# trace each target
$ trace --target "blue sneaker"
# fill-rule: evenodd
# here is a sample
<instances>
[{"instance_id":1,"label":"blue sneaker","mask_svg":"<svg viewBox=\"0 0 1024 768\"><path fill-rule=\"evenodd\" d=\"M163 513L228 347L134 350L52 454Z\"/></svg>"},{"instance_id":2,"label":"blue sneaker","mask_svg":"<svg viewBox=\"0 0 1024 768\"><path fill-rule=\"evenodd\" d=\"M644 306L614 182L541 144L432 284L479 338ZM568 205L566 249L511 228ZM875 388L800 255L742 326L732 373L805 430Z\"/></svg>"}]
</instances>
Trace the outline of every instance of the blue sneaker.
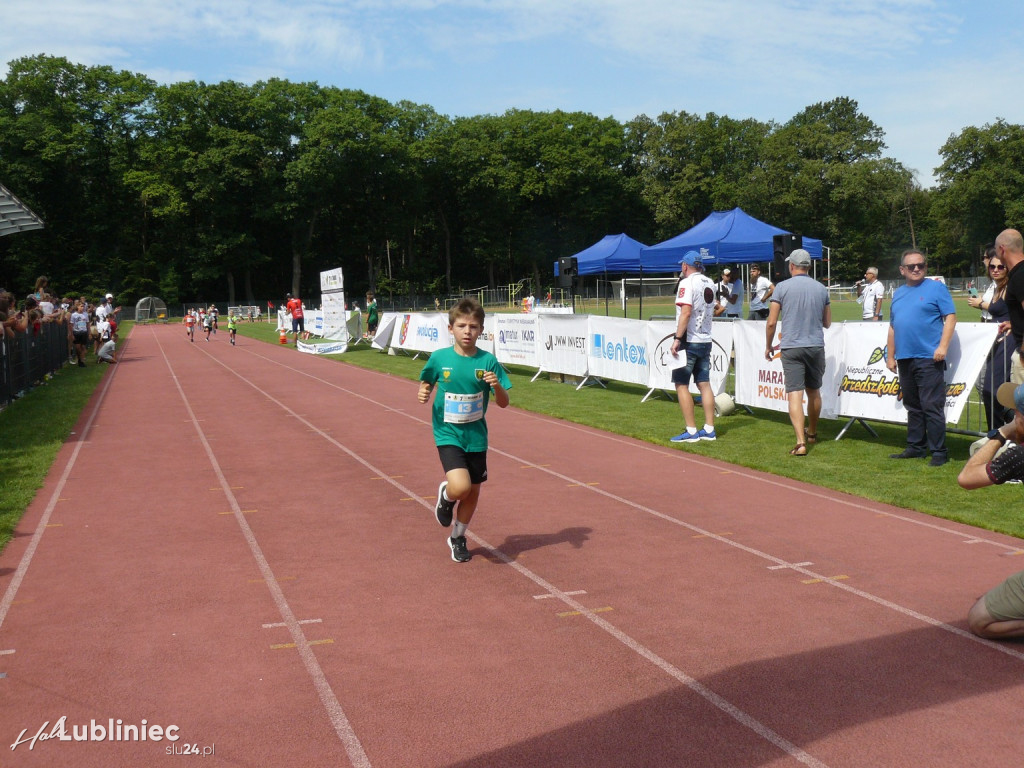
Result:
<instances>
[{"instance_id":1,"label":"blue sneaker","mask_svg":"<svg viewBox=\"0 0 1024 768\"><path fill-rule=\"evenodd\" d=\"M713 429L709 432L702 428L698 431L697 435L699 439L709 441L714 441L717 439L715 430Z\"/></svg>"},{"instance_id":2,"label":"blue sneaker","mask_svg":"<svg viewBox=\"0 0 1024 768\"><path fill-rule=\"evenodd\" d=\"M671 442L679 443L684 442L696 442L700 440L700 432L691 433L684 431L683 433L669 438Z\"/></svg>"}]
</instances>

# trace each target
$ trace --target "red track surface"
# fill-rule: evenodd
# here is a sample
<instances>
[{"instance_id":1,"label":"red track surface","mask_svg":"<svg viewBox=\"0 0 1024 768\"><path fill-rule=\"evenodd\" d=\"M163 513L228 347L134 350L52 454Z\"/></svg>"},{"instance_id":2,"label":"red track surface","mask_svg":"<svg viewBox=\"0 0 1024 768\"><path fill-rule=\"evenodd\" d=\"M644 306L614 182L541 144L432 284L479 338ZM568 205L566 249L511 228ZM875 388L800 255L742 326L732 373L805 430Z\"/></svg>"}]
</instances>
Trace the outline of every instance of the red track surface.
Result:
<instances>
[{"instance_id":1,"label":"red track surface","mask_svg":"<svg viewBox=\"0 0 1024 768\"><path fill-rule=\"evenodd\" d=\"M0 561L0 765L143 766L179 764L167 749L214 749L201 766L588 766L908 766L1019 765L1024 744L1024 644L982 642L964 631L966 609L979 594L1024 564L1020 541L511 409L491 411L490 476L469 536L473 562L454 564L431 510L441 470L414 383L247 340L188 343L177 327L136 327L121 365L112 369ZM179 741L30 742L45 722L47 734L63 715L68 735L92 722L179 726ZM827 460L827 443L808 460Z\"/></svg>"}]
</instances>

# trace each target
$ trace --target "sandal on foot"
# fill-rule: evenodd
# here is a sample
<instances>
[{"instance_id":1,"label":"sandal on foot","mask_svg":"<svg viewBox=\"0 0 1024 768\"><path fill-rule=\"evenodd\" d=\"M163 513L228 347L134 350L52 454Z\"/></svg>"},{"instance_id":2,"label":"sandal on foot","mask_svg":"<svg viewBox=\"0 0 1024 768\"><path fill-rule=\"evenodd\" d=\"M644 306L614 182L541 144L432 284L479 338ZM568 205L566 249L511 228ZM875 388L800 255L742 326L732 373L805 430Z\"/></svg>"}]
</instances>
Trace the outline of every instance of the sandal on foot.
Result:
<instances>
[{"instance_id":1,"label":"sandal on foot","mask_svg":"<svg viewBox=\"0 0 1024 768\"><path fill-rule=\"evenodd\" d=\"M795 456L807 456L807 448L805 443L798 443L789 453L790 455Z\"/></svg>"},{"instance_id":2,"label":"sandal on foot","mask_svg":"<svg viewBox=\"0 0 1024 768\"><path fill-rule=\"evenodd\" d=\"M816 433L805 433L806 442L809 444L816 444L818 439Z\"/></svg>"}]
</instances>

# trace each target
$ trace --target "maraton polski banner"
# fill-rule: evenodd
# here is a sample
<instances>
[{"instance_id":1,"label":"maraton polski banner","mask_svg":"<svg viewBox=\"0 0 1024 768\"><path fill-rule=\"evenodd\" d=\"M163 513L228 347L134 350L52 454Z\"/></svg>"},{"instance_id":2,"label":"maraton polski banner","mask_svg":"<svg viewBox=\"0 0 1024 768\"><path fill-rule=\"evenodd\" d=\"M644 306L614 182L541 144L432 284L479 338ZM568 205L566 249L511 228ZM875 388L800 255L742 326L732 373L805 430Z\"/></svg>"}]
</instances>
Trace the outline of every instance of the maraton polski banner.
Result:
<instances>
[{"instance_id":1,"label":"maraton polski banner","mask_svg":"<svg viewBox=\"0 0 1024 768\"><path fill-rule=\"evenodd\" d=\"M588 358L587 351L589 322L587 316L548 314L540 314L538 317L540 370L551 373L558 373L582 377L588 376Z\"/></svg>"},{"instance_id":2,"label":"maraton polski banner","mask_svg":"<svg viewBox=\"0 0 1024 768\"><path fill-rule=\"evenodd\" d=\"M907 418L897 375L886 368L887 346L889 323L847 323L844 362L839 366L838 393L841 416L905 423ZM997 324L973 323L958 323L947 355L945 416L948 423L958 423L969 397L970 392L981 371L998 331Z\"/></svg>"},{"instance_id":3,"label":"maraton polski banner","mask_svg":"<svg viewBox=\"0 0 1024 768\"><path fill-rule=\"evenodd\" d=\"M539 326L537 314L514 314L500 313L493 315L496 325L495 355L501 364L512 364L540 368L540 361L538 352Z\"/></svg>"},{"instance_id":4,"label":"maraton polski banner","mask_svg":"<svg viewBox=\"0 0 1024 768\"><path fill-rule=\"evenodd\" d=\"M646 346L651 350L649 376L645 384L650 389L674 390L675 386L671 379L673 369L679 366L679 359L683 356L672 357L671 350L677 325L675 321L651 321L646 324ZM712 326L712 345L710 379L712 390L716 396L726 391L729 366L733 345L733 322L714 322ZM700 393L692 377L689 388L692 393Z\"/></svg>"},{"instance_id":5,"label":"maraton polski banner","mask_svg":"<svg viewBox=\"0 0 1024 768\"><path fill-rule=\"evenodd\" d=\"M642 385L646 384L649 377L649 356L645 330L647 323L640 320L599 316L589 316L587 353L588 357L588 375Z\"/></svg>"},{"instance_id":6,"label":"maraton polski banner","mask_svg":"<svg viewBox=\"0 0 1024 768\"><path fill-rule=\"evenodd\" d=\"M788 398L785 389L779 345L779 332L781 326L777 327L772 347L774 354L770 361L765 358L766 338L766 322L741 320L731 323L734 327L735 361L735 403L788 413ZM841 326L833 326L825 331L826 368L821 390L823 417L834 418L838 413L838 372L843 355L845 337Z\"/></svg>"},{"instance_id":7,"label":"maraton polski banner","mask_svg":"<svg viewBox=\"0 0 1024 768\"><path fill-rule=\"evenodd\" d=\"M316 332L327 339L348 342L350 337L346 321L346 310L342 268L335 269L320 272L322 312L322 328Z\"/></svg>"}]
</instances>

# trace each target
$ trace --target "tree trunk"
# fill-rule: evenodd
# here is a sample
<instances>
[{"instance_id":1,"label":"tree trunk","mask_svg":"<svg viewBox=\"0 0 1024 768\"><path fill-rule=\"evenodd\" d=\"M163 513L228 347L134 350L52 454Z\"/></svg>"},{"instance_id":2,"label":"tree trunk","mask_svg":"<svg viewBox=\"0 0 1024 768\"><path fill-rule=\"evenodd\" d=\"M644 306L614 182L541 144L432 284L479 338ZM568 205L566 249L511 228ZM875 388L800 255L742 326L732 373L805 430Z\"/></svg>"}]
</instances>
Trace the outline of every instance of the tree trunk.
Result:
<instances>
[{"instance_id":1,"label":"tree trunk","mask_svg":"<svg viewBox=\"0 0 1024 768\"><path fill-rule=\"evenodd\" d=\"M445 282L445 288L449 296L452 292L451 273L452 266L451 259L451 235L443 207L439 205L438 212L444 233Z\"/></svg>"},{"instance_id":2,"label":"tree trunk","mask_svg":"<svg viewBox=\"0 0 1024 768\"><path fill-rule=\"evenodd\" d=\"M301 236L301 241L293 244L292 267L292 281L291 290L292 296L300 297L301 275L301 268L302 256L309 251L310 244L313 236L318 218L318 211L313 211L305 231Z\"/></svg>"},{"instance_id":3,"label":"tree trunk","mask_svg":"<svg viewBox=\"0 0 1024 768\"><path fill-rule=\"evenodd\" d=\"M247 301L249 306L255 306L256 303L252 288L251 279L251 270L247 267L244 272L244 288Z\"/></svg>"},{"instance_id":4,"label":"tree trunk","mask_svg":"<svg viewBox=\"0 0 1024 768\"><path fill-rule=\"evenodd\" d=\"M229 306L235 306L235 284L233 272L229 271L227 272L228 294L228 302Z\"/></svg>"}]
</instances>

